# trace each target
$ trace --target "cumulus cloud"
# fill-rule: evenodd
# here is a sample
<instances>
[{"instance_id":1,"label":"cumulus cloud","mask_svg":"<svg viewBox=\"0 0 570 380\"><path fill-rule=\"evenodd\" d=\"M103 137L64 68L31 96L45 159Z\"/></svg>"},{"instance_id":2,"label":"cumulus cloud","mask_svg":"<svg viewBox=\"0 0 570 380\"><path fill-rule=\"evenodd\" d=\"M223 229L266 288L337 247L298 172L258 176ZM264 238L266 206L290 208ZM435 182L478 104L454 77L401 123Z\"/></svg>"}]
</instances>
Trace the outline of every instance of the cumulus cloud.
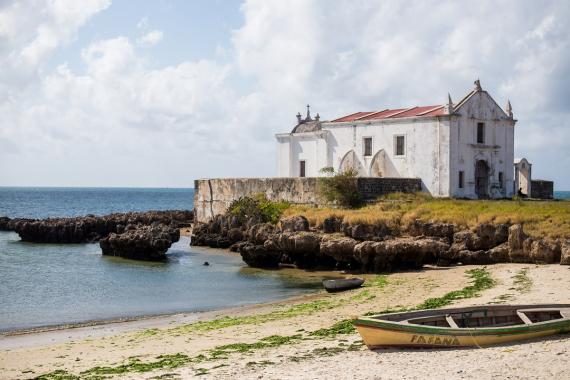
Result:
<instances>
[{"instance_id":1,"label":"cumulus cloud","mask_svg":"<svg viewBox=\"0 0 570 380\"><path fill-rule=\"evenodd\" d=\"M560 175L570 163L570 155L561 142L570 140L570 108L567 101L570 90L570 33L566 21L570 14L570 3L562 1L534 2L507 1L449 2L432 1L416 2L382 1L369 2L335 1L333 7L329 1L291 1L286 4L256 0L244 3L245 25L234 33L237 62L242 72L256 78L259 90L277 101L265 106L277 111L273 131L290 129L294 106L299 109L307 102L312 102L324 118L332 118L353 112L428 104L443 104L449 90L456 101L471 89L474 78L481 78L483 85L503 107L509 97L519 120L516 135L516 152L535 161L535 174L557 180L558 188L570 188L570 180ZM553 149L558 158L546 157L544 151Z\"/></svg>"},{"instance_id":2,"label":"cumulus cloud","mask_svg":"<svg viewBox=\"0 0 570 380\"><path fill-rule=\"evenodd\" d=\"M29 1L0 5L0 63L5 70L0 71L0 159L4 184L22 184L20 172L29 172L30 184L189 186L194 178L212 176L265 176L275 174L273 133L290 131L297 113L309 101L325 120L356 111L445 102L448 90L456 101L471 89L474 78L480 77L484 86L502 106L510 98L519 121L516 134L517 155L527 155L534 163L533 172L558 181L557 188L570 188L570 181L559 174L570 166L570 155L562 143L570 139L570 111L567 101L570 89L570 34L565 22L570 14L570 5L562 0L537 3L533 1L423 2L377 1L368 2L312 0L273 1L249 0L242 5L244 24L232 33L231 45L213 59L176 62L161 67L149 66L139 49L159 43L163 36L159 30L150 30L148 17L137 23L138 39L121 36L92 41L81 49L82 69L72 69L63 62L53 71L42 66L54 50L73 39L78 29L92 16L110 5L104 0L80 3L51 1L39 8Z\"/></svg>"},{"instance_id":3,"label":"cumulus cloud","mask_svg":"<svg viewBox=\"0 0 570 380\"><path fill-rule=\"evenodd\" d=\"M162 31L158 30L154 30L145 34L137 40L138 44L141 46L146 47L150 47L155 45L159 43L163 38L164 34Z\"/></svg>"}]
</instances>

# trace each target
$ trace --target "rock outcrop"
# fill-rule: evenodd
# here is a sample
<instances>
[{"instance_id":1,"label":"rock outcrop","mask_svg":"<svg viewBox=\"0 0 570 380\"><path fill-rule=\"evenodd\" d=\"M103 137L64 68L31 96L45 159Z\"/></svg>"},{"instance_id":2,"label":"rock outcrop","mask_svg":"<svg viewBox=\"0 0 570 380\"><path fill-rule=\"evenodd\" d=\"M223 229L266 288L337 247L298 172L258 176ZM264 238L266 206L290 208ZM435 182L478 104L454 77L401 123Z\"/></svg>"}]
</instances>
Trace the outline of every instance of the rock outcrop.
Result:
<instances>
[{"instance_id":1,"label":"rock outcrop","mask_svg":"<svg viewBox=\"0 0 570 380\"><path fill-rule=\"evenodd\" d=\"M226 247L231 245L231 249L240 253L248 265L258 267L276 267L282 264L293 264L300 268L335 268L377 273L402 269L418 268L426 264L446 265L467 264L481 265L508 262L539 263L570 263L570 244L567 240L533 239L524 233L522 225L494 224L484 223L472 229L462 229L450 223L433 223L416 220L406 227L390 227L382 223L368 224L361 223L350 224L335 216L326 218L320 227L311 228L306 218L301 216L284 219L276 226L269 223L258 223L252 220L238 223L229 216L218 216L209 223L195 226L192 239L192 245L208 245L212 247Z\"/></svg>"},{"instance_id":2,"label":"rock outcrop","mask_svg":"<svg viewBox=\"0 0 570 380\"><path fill-rule=\"evenodd\" d=\"M561 257L560 264L563 265L570 265L570 239L563 239L561 242Z\"/></svg>"},{"instance_id":3,"label":"rock outcrop","mask_svg":"<svg viewBox=\"0 0 570 380\"><path fill-rule=\"evenodd\" d=\"M156 223L171 226L176 228L190 225L193 219L193 211L175 210L159 211L117 213L103 216L88 215L81 217L36 219L19 219L7 220L3 218L0 222L0 228L17 232L23 241L41 243L77 243L96 242L112 233L119 234L124 232L127 225L150 225Z\"/></svg>"},{"instance_id":4,"label":"rock outcrop","mask_svg":"<svg viewBox=\"0 0 570 380\"><path fill-rule=\"evenodd\" d=\"M107 236L101 239L99 243L102 250L103 255L113 256L117 256L129 259L141 260L158 261L166 260L166 252L174 242L178 241L180 237L180 232L179 228L163 224L155 223L152 225L126 225L124 233L111 233Z\"/></svg>"}]
</instances>

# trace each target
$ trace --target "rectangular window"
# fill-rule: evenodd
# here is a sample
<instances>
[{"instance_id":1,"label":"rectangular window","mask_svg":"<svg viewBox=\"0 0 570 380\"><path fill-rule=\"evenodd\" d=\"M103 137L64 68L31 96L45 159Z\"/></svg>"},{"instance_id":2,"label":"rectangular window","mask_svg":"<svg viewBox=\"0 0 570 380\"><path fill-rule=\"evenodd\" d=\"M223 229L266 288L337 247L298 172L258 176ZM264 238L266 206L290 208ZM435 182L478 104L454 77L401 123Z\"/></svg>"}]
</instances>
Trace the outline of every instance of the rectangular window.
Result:
<instances>
[{"instance_id":1,"label":"rectangular window","mask_svg":"<svg viewBox=\"0 0 570 380\"><path fill-rule=\"evenodd\" d=\"M299 176L301 177L305 177L306 175L306 162L305 160L301 160L300 163L300 169Z\"/></svg>"},{"instance_id":2,"label":"rectangular window","mask_svg":"<svg viewBox=\"0 0 570 380\"><path fill-rule=\"evenodd\" d=\"M499 172L498 175L499 185L500 189L503 189L504 187L504 176L503 172Z\"/></svg>"},{"instance_id":3,"label":"rectangular window","mask_svg":"<svg viewBox=\"0 0 570 380\"><path fill-rule=\"evenodd\" d=\"M404 156L405 154L405 136L401 135L397 136L395 136L395 156Z\"/></svg>"},{"instance_id":4,"label":"rectangular window","mask_svg":"<svg viewBox=\"0 0 570 380\"><path fill-rule=\"evenodd\" d=\"M372 138L370 137L366 137L363 139L364 147L364 156L372 156Z\"/></svg>"},{"instance_id":5,"label":"rectangular window","mask_svg":"<svg viewBox=\"0 0 570 380\"><path fill-rule=\"evenodd\" d=\"M464 171L459 171L459 175L458 180L459 184L459 188L463 189L464 187Z\"/></svg>"},{"instance_id":6,"label":"rectangular window","mask_svg":"<svg viewBox=\"0 0 570 380\"><path fill-rule=\"evenodd\" d=\"M480 122L481 123L477 123L477 143L480 144L484 144L485 142L485 124Z\"/></svg>"}]
</instances>

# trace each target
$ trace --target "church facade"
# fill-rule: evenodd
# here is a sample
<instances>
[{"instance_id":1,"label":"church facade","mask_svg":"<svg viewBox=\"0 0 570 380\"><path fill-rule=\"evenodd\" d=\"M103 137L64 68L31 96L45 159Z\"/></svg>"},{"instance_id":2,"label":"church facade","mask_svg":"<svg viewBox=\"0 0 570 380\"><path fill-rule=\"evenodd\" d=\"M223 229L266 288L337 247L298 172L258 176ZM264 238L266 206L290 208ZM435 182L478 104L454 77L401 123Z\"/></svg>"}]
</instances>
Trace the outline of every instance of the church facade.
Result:
<instances>
[{"instance_id":1,"label":"church facade","mask_svg":"<svg viewBox=\"0 0 570 380\"><path fill-rule=\"evenodd\" d=\"M320 169L332 167L336 172L354 169L361 177L396 177L421 178L423 190L435 196L479 199L512 197L516 192L514 184L514 132L516 121L509 101L504 111L477 80L474 89L459 102L453 103L450 96L445 104L363 112L358 112L329 121L321 121L318 114L313 118L308 109L305 119L298 113L297 124L291 133L276 134L278 177L316 177L324 175Z\"/></svg>"}]
</instances>

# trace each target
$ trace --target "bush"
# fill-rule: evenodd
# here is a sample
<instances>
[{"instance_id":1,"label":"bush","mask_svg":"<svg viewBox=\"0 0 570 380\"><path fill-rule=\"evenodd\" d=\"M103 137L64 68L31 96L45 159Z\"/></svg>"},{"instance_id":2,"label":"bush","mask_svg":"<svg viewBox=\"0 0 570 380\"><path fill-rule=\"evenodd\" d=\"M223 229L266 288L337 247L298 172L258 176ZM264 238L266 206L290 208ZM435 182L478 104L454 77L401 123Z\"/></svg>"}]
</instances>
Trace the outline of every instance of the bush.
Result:
<instances>
[{"instance_id":1,"label":"bush","mask_svg":"<svg viewBox=\"0 0 570 380\"><path fill-rule=\"evenodd\" d=\"M283 213L291 205L287 202L273 202L267 199L264 194L258 194L254 196L243 196L231 203L228 209L228 213L238 218L241 224L248 220L253 219L258 222L268 222L274 224L276 224Z\"/></svg>"},{"instance_id":2,"label":"bush","mask_svg":"<svg viewBox=\"0 0 570 380\"><path fill-rule=\"evenodd\" d=\"M328 167L321 169L321 173L325 174L328 176L318 178L318 192L323 198L329 202L338 204L340 206L350 208L358 207L361 204L362 200L361 196L358 190L358 185L357 181L358 173L355 169L349 169L342 172L336 173L333 168Z\"/></svg>"}]
</instances>

